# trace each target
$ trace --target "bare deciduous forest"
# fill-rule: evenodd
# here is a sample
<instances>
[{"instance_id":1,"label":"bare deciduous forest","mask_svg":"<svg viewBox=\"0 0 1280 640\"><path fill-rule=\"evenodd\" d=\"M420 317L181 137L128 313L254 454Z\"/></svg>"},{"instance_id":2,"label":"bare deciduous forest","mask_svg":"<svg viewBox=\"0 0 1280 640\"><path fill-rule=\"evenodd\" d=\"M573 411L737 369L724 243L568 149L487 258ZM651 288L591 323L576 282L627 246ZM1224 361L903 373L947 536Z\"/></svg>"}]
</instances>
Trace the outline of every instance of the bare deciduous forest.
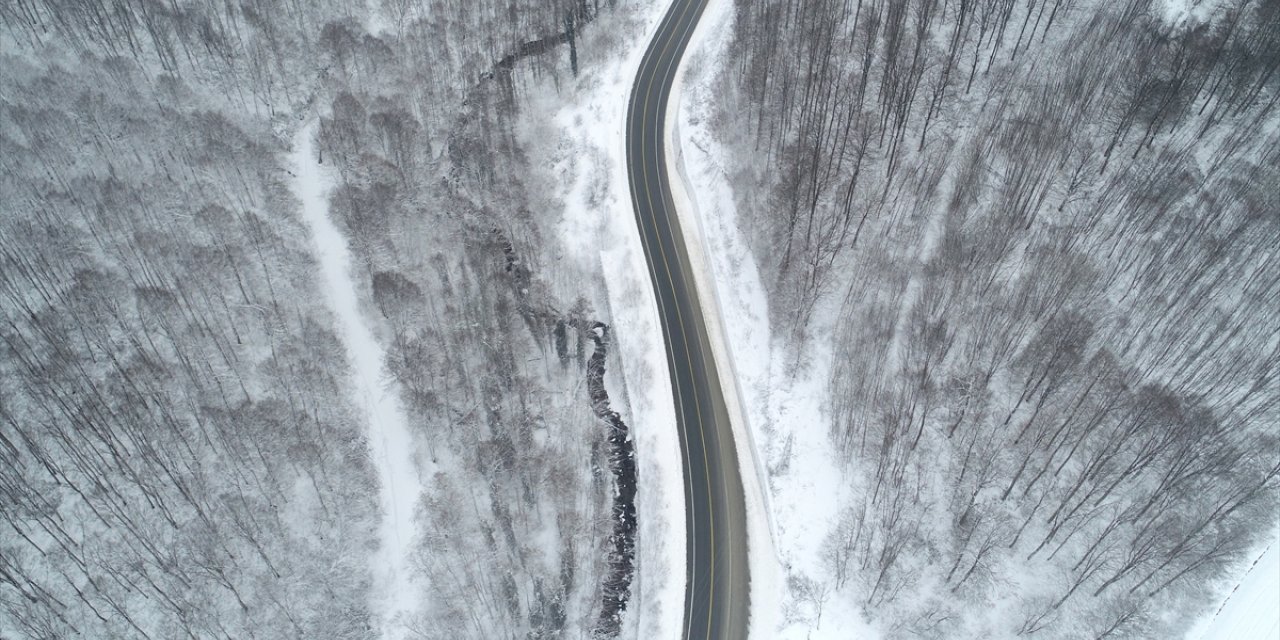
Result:
<instances>
[{"instance_id":1,"label":"bare deciduous forest","mask_svg":"<svg viewBox=\"0 0 1280 640\"><path fill-rule=\"evenodd\" d=\"M373 13L357 3L19 1L0 4L0 296L0 511L0 636L19 638L372 638L380 634L368 598L378 492L363 429L345 390L350 369L323 298L307 230L287 185L293 173L284 160L293 131L318 117L320 161L336 175L329 206L359 265L353 271L418 441L418 468L425 472L415 570L428 598L411 626L418 637L533 638L616 632L631 580L630 538L623 539L615 488L631 454L600 383L607 346L601 316L565 283L598 278L543 264L550 213L535 209L517 136L525 86L556 87L610 43L584 26L615 3L384 0Z\"/></svg>"},{"instance_id":2,"label":"bare deciduous forest","mask_svg":"<svg viewBox=\"0 0 1280 640\"><path fill-rule=\"evenodd\" d=\"M375 3L172 0L10 0L0 4L0 581L0 636L18 638L377 638L383 633L371 591L381 489L360 412L348 392L352 368L326 298L286 154L297 130L317 121L319 159L333 180L328 209L351 247L358 293L411 427L422 485L412 570L426 597L407 627L418 638L547 638L618 635L634 572L635 465L625 423L601 381L612 362L608 310L593 308L599 276L560 260L553 172L530 167L528 144L551 116L535 97L570 92L583 65L607 55L624 12L611 0L379 0ZM791 591L822 606L858 609L890 638L1175 638L1205 606L1215 583L1275 526L1280 498L1280 108L1280 4L1266 0L1206 0L1176 20L1164 0L738 0L727 64L719 76L718 127L728 135L738 206L770 292L771 323L789 342L798 371L815 348L833 352L827 408L830 445L850 487L824 540L825 575L786 575Z\"/></svg>"},{"instance_id":3,"label":"bare deciduous forest","mask_svg":"<svg viewBox=\"0 0 1280 640\"><path fill-rule=\"evenodd\" d=\"M1280 442L1277 376L1280 371L1280 201L1280 5L1250 0L1210 3L1203 19L1168 22L1161 2L1062 0L738 0L719 114L721 130L750 132L727 147L733 152L740 210L769 290L772 319L800 354L805 347L835 350L829 388L830 444L855 492L827 537L829 607L857 607L891 637L968 638L1020 636L1046 638L1174 637L1208 604L1212 582L1270 532L1276 521ZM810 584L819 577L791 576L794 584Z\"/></svg>"}]
</instances>

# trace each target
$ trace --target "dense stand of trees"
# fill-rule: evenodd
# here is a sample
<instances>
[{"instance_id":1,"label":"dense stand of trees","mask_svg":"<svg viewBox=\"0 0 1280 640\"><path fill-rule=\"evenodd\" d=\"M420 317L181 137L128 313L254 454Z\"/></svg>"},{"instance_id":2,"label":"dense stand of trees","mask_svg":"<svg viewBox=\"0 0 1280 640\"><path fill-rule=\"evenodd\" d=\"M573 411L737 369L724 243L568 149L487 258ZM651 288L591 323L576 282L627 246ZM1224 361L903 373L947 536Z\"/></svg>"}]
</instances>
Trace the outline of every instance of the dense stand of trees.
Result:
<instances>
[{"instance_id":1,"label":"dense stand of trees","mask_svg":"<svg viewBox=\"0 0 1280 640\"><path fill-rule=\"evenodd\" d=\"M370 285L370 294L392 330L391 370L404 387L413 411L429 423L429 448L434 462L450 469L434 476L420 563L435 596L427 616L449 624L466 638L551 636L569 625L588 628L597 612L609 515L604 436L583 387L584 345L589 335L542 312L554 302L533 276L524 245L507 238L537 236L537 221L511 204L526 201L510 134L512 113L489 94L502 90L488 82L471 93L485 100L474 116L443 123L460 143L438 162L400 95L381 93L398 82L384 75L351 77L348 89L335 95L331 117L322 121L322 145L343 178L332 200L333 211L350 232ZM449 178L413 183L405 177L415 164ZM389 131L387 113L402 114L394 131ZM489 143L473 137L506 130ZM486 159L472 160L471 149L482 151Z\"/></svg>"},{"instance_id":2,"label":"dense stand of trees","mask_svg":"<svg viewBox=\"0 0 1280 640\"><path fill-rule=\"evenodd\" d=\"M740 0L725 82L741 109L726 109L725 117L754 133L737 157L761 159L740 165L744 209L772 294L773 321L796 341L831 334L835 360L830 386L831 441L858 490L827 541L835 589L897 635L944 637L1018 634L1051 637L1170 636L1205 599L1207 584L1271 528L1279 483L1280 273L1273 254L1280 241L1280 74L1280 6L1248 0L1220 1L1201 23L1167 24L1158 3L1069 0ZM970 604L1015 601L1007 619L989 620Z\"/></svg>"},{"instance_id":3,"label":"dense stand of trees","mask_svg":"<svg viewBox=\"0 0 1280 640\"><path fill-rule=\"evenodd\" d=\"M309 245L271 151L257 141L270 135L206 109L177 78L162 79L153 93L136 67L87 55L64 67L34 67L18 56L4 56L3 214L0 218L0 474L0 632L7 637L368 637L368 556L377 492L359 423L343 392L347 368L315 283Z\"/></svg>"},{"instance_id":4,"label":"dense stand of trees","mask_svg":"<svg viewBox=\"0 0 1280 640\"><path fill-rule=\"evenodd\" d=\"M0 7L6 45L28 52L51 51L87 53L116 62L119 67L138 66L146 70L142 78L177 77L205 98L223 102L227 110L266 116L290 111L290 107L308 98L320 69L312 63L323 24L352 16L360 4L325 0L276 4L258 1L231 3L202 0L109 2L105 0L16 0Z\"/></svg>"},{"instance_id":5,"label":"dense stand of trees","mask_svg":"<svg viewBox=\"0 0 1280 640\"><path fill-rule=\"evenodd\" d=\"M587 382L596 316L577 287L594 276L540 269L553 213L531 208L549 196L530 191L517 132L522 88L570 76L595 52L582 40L584 25L605 8L598 2L384 2L376 19L360 3L74 2L18 1L0 6L0 170L0 527L0 636L20 638L373 637L378 623L369 609L369 553L376 545L376 487L362 425L347 400L348 367L318 286L308 233L287 190L283 148L303 119L319 115L321 159L337 177L330 212L350 240L369 315L375 318L420 447L419 467L427 477L417 570L429 589L416 629L422 637L541 638L609 626L627 587L608 571L616 541L609 435L617 425L597 415L599 381Z\"/></svg>"},{"instance_id":6,"label":"dense stand of trees","mask_svg":"<svg viewBox=\"0 0 1280 640\"><path fill-rule=\"evenodd\" d=\"M432 594L423 616L423 629L445 625L462 638L554 637L571 629L592 629L601 613L612 523L608 425L595 415L587 383L587 354L592 351L591 308L582 298L566 306L543 280L541 237L554 212L533 212L517 130L520 83L536 81L528 74L572 74L568 51L547 47L540 58L523 52L532 48L519 42L492 56L487 43L438 28L445 18L478 25L488 12L444 6L441 15L409 23L375 69L365 45L327 52L333 61L345 55L352 63L331 79L319 142L326 164L333 164L340 181L331 199L331 211L350 238L370 297L388 327L390 370L404 388L412 414L422 422L432 469L419 562ZM421 51L473 60L450 83L428 75L435 70L410 63ZM564 23L551 21L523 41L568 43ZM584 23L595 9L575 3L546 9ZM453 106L425 108L450 94Z\"/></svg>"}]
</instances>

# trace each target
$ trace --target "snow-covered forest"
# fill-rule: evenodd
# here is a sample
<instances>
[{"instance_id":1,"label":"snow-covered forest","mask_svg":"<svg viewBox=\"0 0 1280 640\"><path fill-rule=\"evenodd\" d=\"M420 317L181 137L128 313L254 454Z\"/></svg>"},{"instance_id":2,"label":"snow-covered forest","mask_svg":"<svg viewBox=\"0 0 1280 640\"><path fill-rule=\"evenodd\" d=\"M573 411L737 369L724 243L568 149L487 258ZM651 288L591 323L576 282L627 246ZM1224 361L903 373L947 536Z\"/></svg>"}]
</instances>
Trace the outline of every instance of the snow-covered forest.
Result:
<instances>
[{"instance_id":1,"label":"snow-covered forest","mask_svg":"<svg viewBox=\"0 0 1280 640\"><path fill-rule=\"evenodd\" d=\"M0 4L0 545L0 636L7 638L537 638L617 635L633 582L635 469L623 399L610 398L602 377L617 366L599 272L560 258L563 207L541 167L528 166L529 134L576 94L579 71L614 54L623 35L638 36L634 2L500 1L264 2L21 0ZM385 553L397 543L409 551L399 577L387 584ZM410 442L378 437L381 418L402 421ZM407 460L412 486L394 486L390 458ZM323 262L345 243L350 264Z\"/></svg>"},{"instance_id":2,"label":"snow-covered forest","mask_svg":"<svg viewBox=\"0 0 1280 640\"><path fill-rule=\"evenodd\" d=\"M813 423L827 431L822 453L793 449L791 439L764 444L772 483L817 455L833 457L840 474L839 502L808 507L823 530L820 567L788 568L785 624L821 628L823 611L855 610L886 638L1174 638L1215 605L1225 572L1251 561L1275 527L1280 469L1280 200L1280 5L1252 0L1167 4L1161 0L737 0L710 111L745 236L767 292L770 327L787 347L790 376L823 366L826 399ZM774 423L809 419L772 414Z\"/></svg>"},{"instance_id":3,"label":"snow-covered forest","mask_svg":"<svg viewBox=\"0 0 1280 640\"><path fill-rule=\"evenodd\" d=\"M678 634L685 557L679 454L663 346L627 192L623 131L629 83L666 3L635 0L379 0L375 1L4 0L0 15L0 638L648 638ZM752 637L847 637L851 630L882 638L1178 638L1214 608L1275 533L1280 505L1280 3L1256 0L721 0L712 3L719 53L692 64L694 116L672 109L692 144L675 150L676 195L684 234L714 236L689 250L694 265L747 274L762 294L707 324L729 335L727 375L751 422L739 431L752 518ZM702 311L747 299L716 290Z\"/></svg>"}]
</instances>

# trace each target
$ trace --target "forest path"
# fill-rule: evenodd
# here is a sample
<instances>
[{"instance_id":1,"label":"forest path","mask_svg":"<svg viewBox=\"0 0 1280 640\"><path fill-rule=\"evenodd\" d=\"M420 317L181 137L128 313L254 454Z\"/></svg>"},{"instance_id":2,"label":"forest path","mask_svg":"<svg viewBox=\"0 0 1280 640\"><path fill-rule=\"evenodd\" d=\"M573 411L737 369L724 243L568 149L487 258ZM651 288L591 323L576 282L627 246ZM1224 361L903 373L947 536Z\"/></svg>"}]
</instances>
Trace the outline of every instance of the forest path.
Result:
<instances>
[{"instance_id":1,"label":"forest path","mask_svg":"<svg viewBox=\"0 0 1280 640\"><path fill-rule=\"evenodd\" d=\"M382 619L381 637L391 640L405 638L424 589L413 578L410 561L415 535L414 510L424 487L412 461L414 447L395 384L384 368L384 351L375 338L371 327L361 313L347 240L330 217L327 196L333 182L326 168L319 162L315 152L316 120L312 120L296 135L291 161L297 172L290 186L302 204L303 217L311 232L314 251L320 265L326 301L337 322L337 328L352 369L351 394L367 426L370 457L376 469L380 490L379 500L382 517L379 527L379 548L373 558L372 608Z\"/></svg>"}]
</instances>

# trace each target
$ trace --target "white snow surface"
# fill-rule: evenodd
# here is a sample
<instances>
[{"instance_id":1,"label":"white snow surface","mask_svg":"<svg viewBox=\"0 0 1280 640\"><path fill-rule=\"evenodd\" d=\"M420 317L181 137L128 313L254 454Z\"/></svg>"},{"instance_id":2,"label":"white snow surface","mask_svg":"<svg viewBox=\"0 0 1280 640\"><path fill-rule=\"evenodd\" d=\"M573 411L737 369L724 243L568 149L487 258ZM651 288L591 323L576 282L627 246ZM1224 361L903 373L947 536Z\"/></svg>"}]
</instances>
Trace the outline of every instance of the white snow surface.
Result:
<instances>
[{"instance_id":1,"label":"white snow surface","mask_svg":"<svg viewBox=\"0 0 1280 640\"><path fill-rule=\"evenodd\" d=\"M1209 21L1218 10L1226 3L1222 0L1157 0L1152 6L1158 17L1168 26L1176 31L1192 27Z\"/></svg>"},{"instance_id":2,"label":"white snow surface","mask_svg":"<svg viewBox=\"0 0 1280 640\"><path fill-rule=\"evenodd\" d=\"M637 497L638 536L636 572L623 626L624 635L642 639L682 637L686 583L685 508L683 474L673 398L657 306L633 210L625 151L625 124L631 89L644 53L669 5L659 0L641 6L621 4L616 12L603 14L600 19L622 22L619 52L613 60L584 65L574 91L559 95L556 100L571 99L556 113L554 137L541 146L551 148L546 164L562 186L563 215L557 231L566 256L588 273L602 273L605 287L592 302L606 309L612 322L610 368L604 379L615 409L624 415L637 449L638 478Z\"/></svg>"},{"instance_id":3,"label":"white snow surface","mask_svg":"<svg viewBox=\"0 0 1280 640\"><path fill-rule=\"evenodd\" d=\"M1185 636L1186 640L1280 640L1280 528L1273 533L1266 549L1243 569L1242 576L1212 613L1204 618Z\"/></svg>"},{"instance_id":4,"label":"white snow surface","mask_svg":"<svg viewBox=\"0 0 1280 640\"><path fill-rule=\"evenodd\" d=\"M337 329L352 368L352 398L366 422L371 459L378 475L382 517L379 527L379 548L373 559L372 573L374 582L371 592L373 611L382 617L381 637L396 640L408 636L408 628L424 591L411 571L410 554L415 534L414 508L424 488L413 463L413 443L395 384L384 369L384 350L375 338L371 327L361 315L356 286L350 272L352 262L346 240L329 216L327 194L333 181L314 153L315 120L297 133L291 160L297 172L291 186L302 204L303 217L311 231L328 305L337 320Z\"/></svg>"}]
</instances>

